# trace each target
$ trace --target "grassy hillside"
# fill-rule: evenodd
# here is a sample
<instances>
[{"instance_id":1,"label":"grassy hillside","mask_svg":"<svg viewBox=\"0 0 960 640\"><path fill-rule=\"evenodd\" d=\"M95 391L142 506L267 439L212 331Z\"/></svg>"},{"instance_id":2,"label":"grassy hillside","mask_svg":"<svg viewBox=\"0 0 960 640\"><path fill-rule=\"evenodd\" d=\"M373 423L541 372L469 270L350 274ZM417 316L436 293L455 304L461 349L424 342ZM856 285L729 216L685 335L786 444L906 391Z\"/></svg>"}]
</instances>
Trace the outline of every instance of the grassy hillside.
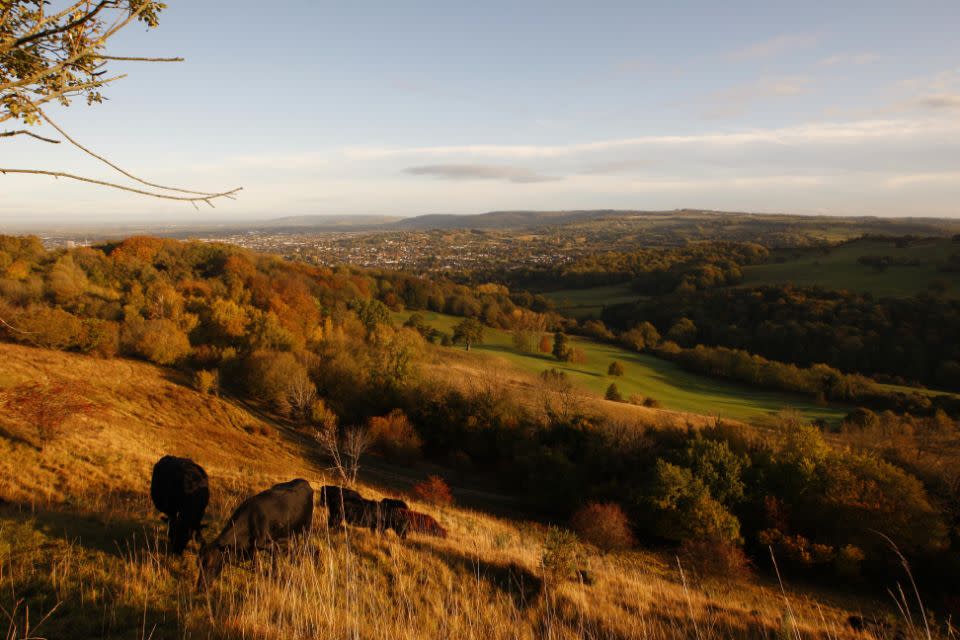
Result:
<instances>
[{"instance_id":1,"label":"grassy hillside","mask_svg":"<svg viewBox=\"0 0 960 640\"><path fill-rule=\"evenodd\" d=\"M737 420L756 421L786 409L796 410L809 419L821 418L830 421L838 421L850 408L835 406L820 406L799 395L757 389L688 372L673 363L649 355L632 352L615 345L602 343L578 337L571 337L571 345L583 350L587 358L584 364L559 362L550 354L518 352L513 346L510 333L486 327L484 343L474 347L475 352L498 355L514 367L534 375L550 368L563 369L576 383L601 396L613 381L626 399L633 394L654 398L666 409ZM451 334L460 318L434 313L422 313L428 325ZM614 359L625 364L625 375L620 377L607 376L607 368ZM405 321L410 313L396 315L397 321Z\"/></svg>"},{"instance_id":2,"label":"grassy hillside","mask_svg":"<svg viewBox=\"0 0 960 640\"><path fill-rule=\"evenodd\" d=\"M576 318L593 317L599 317L604 306L608 305L633 302L640 296L630 288L628 284L616 285L578 289L564 289L542 293L544 296L553 302L558 312L564 315Z\"/></svg>"},{"instance_id":3,"label":"grassy hillside","mask_svg":"<svg viewBox=\"0 0 960 640\"><path fill-rule=\"evenodd\" d=\"M306 548L286 553L275 565L232 567L206 596L195 593L195 554L173 559L163 552L162 529L147 495L151 464L164 452L190 456L210 473L212 496L209 518L215 530L241 498L278 481L302 475L317 487L326 477L312 444L296 432L223 399L202 396L183 386L178 374L146 364L0 345L0 391L22 383L59 381L69 385L95 406L91 414L69 421L62 436L38 448L34 426L9 413L0 413L0 499L0 603L7 615L7 638L243 638L594 638L743 637L856 638L843 621L852 610L883 614L877 603L786 591L765 582L720 582L677 571L673 558L641 551L608 555L588 554L589 584L548 580L540 568L544 531L537 523L505 520L463 509L414 505L433 514L451 531L450 539L378 537L354 528L344 535L318 525ZM375 496L393 492L387 487L366 484L360 490Z\"/></svg>"},{"instance_id":4,"label":"grassy hillside","mask_svg":"<svg viewBox=\"0 0 960 640\"><path fill-rule=\"evenodd\" d=\"M833 289L845 289L859 293L868 292L880 297L887 296L895 297L915 295L929 290L931 283L940 279L948 284L946 296L960 297L960 273L949 273L938 271L938 266L946 262L951 254L960 252L960 244L949 239L932 239L912 243L899 249L892 241L862 240L824 250L782 250L773 252L770 263L743 268L743 286L789 283L806 286L820 286ZM898 261L918 263L915 265L891 265L883 271L857 261L864 256L888 256Z\"/></svg>"}]
</instances>

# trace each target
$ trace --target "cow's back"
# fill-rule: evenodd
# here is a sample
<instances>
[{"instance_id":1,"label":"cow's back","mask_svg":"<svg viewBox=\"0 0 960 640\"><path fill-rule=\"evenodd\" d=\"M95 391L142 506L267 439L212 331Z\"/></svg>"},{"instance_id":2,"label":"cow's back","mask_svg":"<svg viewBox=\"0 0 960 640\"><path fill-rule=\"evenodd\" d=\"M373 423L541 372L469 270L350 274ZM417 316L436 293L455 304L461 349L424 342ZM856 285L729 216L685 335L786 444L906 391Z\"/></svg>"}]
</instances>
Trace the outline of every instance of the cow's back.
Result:
<instances>
[{"instance_id":1,"label":"cow's back","mask_svg":"<svg viewBox=\"0 0 960 640\"><path fill-rule=\"evenodd\" d=\"M214 543L222 547L230 547L243 551L248 551L268 545L272 541L283 540L293 535L309 530L312 524L314 501L314 491L307 480L297 479L287 482L278 484L243 501L232 514L223 530Z\"/></svg>"}]
</instances>

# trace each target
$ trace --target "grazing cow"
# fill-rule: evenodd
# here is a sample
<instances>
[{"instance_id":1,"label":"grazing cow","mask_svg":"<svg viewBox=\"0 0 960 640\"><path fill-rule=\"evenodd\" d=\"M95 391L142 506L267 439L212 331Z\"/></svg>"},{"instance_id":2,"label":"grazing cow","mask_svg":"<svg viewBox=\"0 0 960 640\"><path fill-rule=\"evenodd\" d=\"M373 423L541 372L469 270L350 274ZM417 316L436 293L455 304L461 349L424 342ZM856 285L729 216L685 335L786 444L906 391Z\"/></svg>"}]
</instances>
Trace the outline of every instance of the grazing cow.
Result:
<instances>
[{"instance_id":1,"label":"grazing cow","mask_svg":"<svg viewBox=\"0 0 960 640\"><path fill-rule=\"evenodd\" d=\"M399 499L391 498L385 498L380 501L382 507L386 509L409 509L409 507L405 501Z\"/></svg>"},{"instance_id":2,"label":"grazing cow","mask_svg":"<svg viewBox=\"0 0 960 640\"><path fill-rule=\"evenodd\" d=\"M172 552L178 555L182 554L191 539L196 539L199 544L204 544L201 530L204 526L201 522L209 501L208 477L204 469L191 460L167 455L161 458L153 467L150 492L152 500L157 509L164 514L163 519L167 522L169 547Z\"/></svg>"},{"instance_id":3,"label":"grazing cow","mask_svg":"<svg viewBox=\"0 0 960 640\"><path fill-rule=\"evenodd\" d=\"M356 500L363 500L362 496L357 492L347 488L337 486L327 485L320 489L320 496L319 505L328 507L328 527L333 528L339 527L345 521L344 512L344 507L347 501Z\"/></svg>"},{"instance_id":4,"label":"grazing cow","mask_svg":"<svg viewBox=\"0 0 960 640\"><path fill-rule=\"evenodd\" d=\"M217 538L200 550L197 590L202 589L218 577L228 559L256 558L257 551L273 551L273 544L301 533L309 533L312 525L314 502L314 492L308 481L301 479L275 485L269 489L246 499L233 513Z\"/></svg>"},{"instance_id":5,"label":"grazing cow","mask_svg":"<svg viewBox=\"0 0 960 640\"><path fill-rule=\"evenodd\" d=\"M362 527L369 528L372 533L379 533L384 531L384 523L381 512L380 503L374 500L369 500L360 498L347 500L343 503L344 511L343 515L346 522L352 525Z\"/></svg>"},{"instance_id":6,"label":"grazing cow","mask_svg":"<svg viewBox=\"0 0 960 640\"><path fill-rule=\"evenodd\" d=\"M381 529L392 528L400 538L405 538L409 532L418 533L444 538L448 535L446 530L432 517L427 514L403 508L395 508L387 511L383 518L384 523Z\"/></svg>"}]
</instances>

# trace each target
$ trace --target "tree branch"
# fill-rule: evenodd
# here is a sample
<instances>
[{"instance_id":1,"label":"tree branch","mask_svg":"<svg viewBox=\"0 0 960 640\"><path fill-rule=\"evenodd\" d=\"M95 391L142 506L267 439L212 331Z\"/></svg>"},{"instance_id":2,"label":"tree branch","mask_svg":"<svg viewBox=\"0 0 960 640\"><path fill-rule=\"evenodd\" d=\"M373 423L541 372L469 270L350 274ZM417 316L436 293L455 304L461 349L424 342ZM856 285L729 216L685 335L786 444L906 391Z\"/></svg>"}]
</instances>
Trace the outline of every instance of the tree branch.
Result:
<instances>
[{"instance_id":1,"label":"tree branch","mask_svg":"<svg viewBox=\"0 0 960 640\"><path fill-rule=\"evenodd\" d=\"M43 99L36 101L32 101L35 107L63 97L92 88L100 87L115 81L125 78L126 74L109 78L105 80L98 80L94 82L83 83L44 95ZM9 112L5 115L0 115L0 122L19 117ZM0 87L0 92L6 88Z\"/></svg>"},{"instance_id":2,"label":"tree branch","mask_svg":"<svg viewBox=\"0 0 960 640\"><path fill-rule=\"evenodd\" d=\"M0 138L11 137L21 135L26 135L45 142L53 144L60 144L61 141L41 136L27 130L16 130L14 131L6 131L0 132Z\"/></svg>"},{"instance_id":3,"label":"tree branch","mask_svg":"<svg viewBox=\"0 0 960 640\"><path fill-rule=\"evenodd\" d=\"M182 62L186 60L182 57L162 57L154 58L148 57L126 56L100 55L96 55L95 57L102 60L121 61L157 62Z\"/></svg>"},{"instance_id":4,"label":"tree branch","mask_svg":"<svg viewBox=\"0 0 960 640\"><path fill-rule=\"evenodd\" d=\"M161 199L189 202L194 203L203 202L213 207L211 200L219 198L225 198L234 199L236 194L241 191L242 187L221 193L195 197L175 196L147 191L135 188L67 173L32 169L16 169L0 168L0 174L21 174L44 175L56 178L65 178L108 187Z\"/></svg>"},{"instance_id":5,"label":"tree branch","mask_svg":"<svg viewBox=\"0 0 960 640\"><path fill-rule=\"evenodd\" d=\"M95 56L97 48L101 46L115 34L139 16L148 5L144 4L129 14L126 18L118 20L104 31L97 40L91 41L90 44L77 53L60 61L56 64L26 78L0 84L0 90L8 90L31 85L51 75L58 73L68 66L87 56ZM5 51L5 47L0 47L0 53Z\"/></svg>"},{"instance_id":6,"label":"tree branch","mask_svg":"<svg viewBox=\"0 0 960 640\"><path fill-rule=\"evenodd\" d=\"M87 154L109 166L125 176L146 186L164 190L201 196L212 197L222 196L224 194L219 194L190 190L162 185L147 181L125 170L104 157L97 154L82 145L75 140L47 116L45 112L38 108L37 111L43 120L53 127L57 131L67 140L76 147Z\"/></svg>"},{"instance_id":7,"label":"tree branch","mask_svg":"<svg viewBox=\"0 0 960 640\"><path fill-rule=\"evenodd\" d=\"M102 0L95 7L86 14L68 23L45 30L41 31L4 43L0 43L0 51L6 51L21 47L35 40L65 32L81 25L94 18L105 8L109 5L115 4L115 0Z\"/></svg>"}]
</instances>

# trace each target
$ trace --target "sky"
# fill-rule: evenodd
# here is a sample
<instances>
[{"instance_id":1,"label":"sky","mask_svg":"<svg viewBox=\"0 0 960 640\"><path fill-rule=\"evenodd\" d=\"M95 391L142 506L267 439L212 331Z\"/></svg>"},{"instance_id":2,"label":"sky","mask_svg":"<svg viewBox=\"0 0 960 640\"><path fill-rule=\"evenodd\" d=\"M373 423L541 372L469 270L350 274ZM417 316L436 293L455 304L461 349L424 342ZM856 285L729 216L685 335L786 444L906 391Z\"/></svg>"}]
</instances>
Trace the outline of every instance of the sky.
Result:
<instances>
[{"instance_id":1,"label":"sky","mask_svg":"<svg viewBox=\"0 0 960 640\"><path fill-rule=\"evenodd\" d=\"M184 56L182 64L113 63L113 69L130 75L108 89L106 104L52 109L47 113L79 141L147 180L213 192L243 186L240 197L198 214L191 206L38 176L0 176L0 224L18 222L164 221L266 219L289 215L469 213L509 209L563 210L605 208L656 210L681 208L814 214L960 217L960 1L690 1L667 2L370 2L169 0L158 29L131 28L110 42L113 55ZM107 180L123 178L74 149L21 137L0 142L0 167L59 170Z\"/></svg>"}]
</instances>

